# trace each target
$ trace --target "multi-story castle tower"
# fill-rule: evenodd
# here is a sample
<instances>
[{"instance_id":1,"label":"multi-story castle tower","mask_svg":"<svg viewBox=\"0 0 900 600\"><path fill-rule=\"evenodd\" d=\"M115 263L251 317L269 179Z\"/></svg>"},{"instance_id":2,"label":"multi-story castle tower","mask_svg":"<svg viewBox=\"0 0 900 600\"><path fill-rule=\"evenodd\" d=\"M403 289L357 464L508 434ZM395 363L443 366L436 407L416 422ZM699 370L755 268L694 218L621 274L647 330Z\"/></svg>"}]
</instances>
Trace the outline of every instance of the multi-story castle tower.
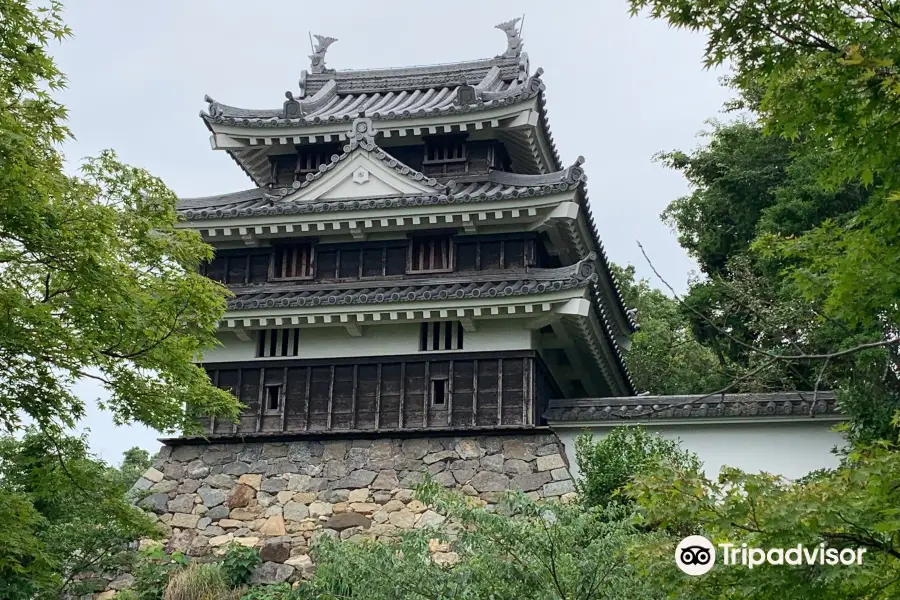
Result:
<instances>
[{"instance_id":1,"label":"multi-story castle tower","mask_svg":"<svg viewBox=\"0 0 900 600\"><path fill-rule=\"evenodd\" d=\"M426 67L347 71L325 68L326 49L336 40L319 36L310 71L302 72L299 95L288 92L283 107L264 111L235 108L207 98L210 110L202 114L214 149L226 151L254 182L252 189L212 197L184 199L179 206L185 226L199 231L217 250L205 273L234 291L221 331L222 347L206 355L205 364L215 384L231 389L248 407L238 428L229 423L208 423L211 436L313 432L520 428L537 426L550 397L613 396L634 394L620 351L634 327L617 290L591 216L581 158L563 165L549 131L540 68L532 73L514 21L497 27L507 34L508 50L496 58Z\"/></svg>"}]
</instances>

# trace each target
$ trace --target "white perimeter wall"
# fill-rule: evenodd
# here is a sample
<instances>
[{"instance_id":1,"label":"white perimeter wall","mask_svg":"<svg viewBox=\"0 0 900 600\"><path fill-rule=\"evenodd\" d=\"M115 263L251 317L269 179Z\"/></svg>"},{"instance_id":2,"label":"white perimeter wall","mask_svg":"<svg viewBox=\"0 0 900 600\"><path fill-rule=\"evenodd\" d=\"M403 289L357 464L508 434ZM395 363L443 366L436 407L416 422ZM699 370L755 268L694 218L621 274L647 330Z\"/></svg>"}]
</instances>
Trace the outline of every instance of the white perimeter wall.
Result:
<instances>
[{"instance_id":1,"label":"white perimeter wall","mask_svg":"<svg viewBox=\"0 0 900 600\"><path fill-rule=\"evenodd\" d=\"M295 357L272 357L265 360L280 360L324 358L381 356L419 353L420 323L404 323L396 324L388 322L382 325L363 325L361 337L353 337L342 327L300 328L299 356ZM464 332L463 352L518 350L532 349L532 331L524 328L523 324L514 319L476 320L476 331ZM249 331L252 341L245 342L238 339L234 333L222 332L217 337L223 345L207 353L203 358L203 363L250 361L256 358L256 331ZM430 356L443 352L428 352Z\"/></svg>"},{"instance_id":2,"label":"white perimeter wall","mask_svg":"<svg viewBox=\"0 0 900 600\"><path fill-rule=\"evenodd\" d=\"M831 451L833 447L845 445L844 437L830 430L836 422L810 419L805 421L787 422L726 423L674 425L644 425L646 429L660 434L667 438L679 440L682 447L695 453L703 463L708 477L715 478L723 466L736 467L753 474L762 471L797 479L815 469L837 467L838 459ZM577 429L553 427L565 446L573 477L578 473L574 445L575 438L586 430L592 433L595 439L599 439L609 431L609 427L598 427Z\"/></svg>"}]
</instances>

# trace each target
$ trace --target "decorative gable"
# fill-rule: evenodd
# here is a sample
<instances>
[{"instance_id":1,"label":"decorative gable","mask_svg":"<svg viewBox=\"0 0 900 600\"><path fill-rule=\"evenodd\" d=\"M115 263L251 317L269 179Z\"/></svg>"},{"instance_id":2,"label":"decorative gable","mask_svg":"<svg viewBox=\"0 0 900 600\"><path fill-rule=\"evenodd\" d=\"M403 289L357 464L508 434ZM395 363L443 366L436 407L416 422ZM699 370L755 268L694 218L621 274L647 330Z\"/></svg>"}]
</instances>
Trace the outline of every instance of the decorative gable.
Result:
<instances>
[{"instance_id":1,"label":"decorative gable","mask_svg":"<svg viewBox=\"0 0 900 600\"><path fill-rule=\"evenodd\" d=\"M413 195L418 196L440 194L446 190L446 186L395 159L375 144L371 119L360 117L353 121L349 142L341 155L333 157L331 162L312 175L305 181L294 183L296 190L283 198L282 202L301 202L327 200L392 197Z\"/></svg>"}]
</instances>

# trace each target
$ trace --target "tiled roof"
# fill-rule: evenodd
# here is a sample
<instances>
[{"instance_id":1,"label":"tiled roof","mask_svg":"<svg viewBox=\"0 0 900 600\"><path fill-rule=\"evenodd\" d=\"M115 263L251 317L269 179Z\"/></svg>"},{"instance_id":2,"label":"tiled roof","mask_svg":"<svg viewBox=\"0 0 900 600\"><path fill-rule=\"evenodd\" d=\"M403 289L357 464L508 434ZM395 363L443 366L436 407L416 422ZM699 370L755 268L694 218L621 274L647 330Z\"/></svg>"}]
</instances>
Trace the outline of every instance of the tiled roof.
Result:
<instances>
[{"instance_id":1,"label":"tiled roof","mask_svg":"<svg viewBox=\"0 0 900 600\"><path fill-rule=\"evenodd\" d=\"M549 422L585 423L589 422L643 420L703 419L760 417L813 417L821 415L840 415L835 393L823 391L816 394L809 392L742 393L714 395L650 396L551 400L544 417Z\"/></svg>"},{"instance_id":2,"label":"tiled roof","mask_svg":"<svg viewBox=\"0 0 900 600\"><path fill-rule=\"evenodd\" d=\"M238 108L218 103L207 96L209 110L200 114L207 122L240 127L300 127L325 123L349 122L362 112L375 120L388 120L471 112L512 104L533 98L546 88L540 78L543 71L539 68L535 74L521 82L492 79L482 87L474 86L477 101L461 105L459 99L462 86L458 80L455 85L411 90L350 94L340 94L337 84L327 85L307 101L298 101L300 116L288 118L284 108L259 110Z\"/></svg>"},{"instance_id":3,"label":"tiled roof","mask_svg":"<svg viewBox=\"0 0 900 600\"><path fill-rule=\"evenodd\" d=\"M345 283L293 284L268 284L230 288L235 296L228 301L228 310L245 310L261 308L288 308L336 305L357 305L436 300L504 297L544 293L582 287L598 278L590 262L582 261L571 266L554 269L533 269L495 273L453 274L437 277L425 277L416 279L390 280Z\"/></svg>"},{"instance_id":4,"label":"tiled roof","mask_svg":"<svg viewBox=\"0 0 900 600\"><path fill-rule=\"evenodd\" d=\"M371 118L354 119L354 129L361 124L368 128L355 133L340 155L336 155L316 173L307 175L305 181L295 182L291 187L250 189L230 194L180 199L177 208L182 217L192 221L223 218L334 212L338 211L485 201L550 194L576 188L586 181L581 158L570 168L544 175L515 174L496 171L477 177L462 178L442 184L403 164L374 143ZM303 202L281 202L284 198L296 189L300 189L319 179L343 161L356 149L367 152L398 172L434 189L434 195L346 201Z\"/></svg>"}]
</instances>

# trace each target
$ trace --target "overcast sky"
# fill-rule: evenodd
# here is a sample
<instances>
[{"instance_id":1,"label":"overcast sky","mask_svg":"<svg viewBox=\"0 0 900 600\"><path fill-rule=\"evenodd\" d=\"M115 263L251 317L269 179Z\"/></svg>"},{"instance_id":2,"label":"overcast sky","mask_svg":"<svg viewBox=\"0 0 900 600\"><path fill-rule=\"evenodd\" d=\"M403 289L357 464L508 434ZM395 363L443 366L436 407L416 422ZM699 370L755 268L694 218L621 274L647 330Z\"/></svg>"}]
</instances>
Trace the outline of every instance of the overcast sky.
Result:
<instances>
[{"instance_id":1,"label":"overcast sky","mask_svg":"<svg viewBox=\"0 0 900 600\"><path fill-rule=\"evenodd\" d=\"M150 4L107 0L69 0L65 18L76 36L54 51L60 66L70 79L62 100L70 109L70 125L78 140L65 148L71 162L113 147L124 161L145 168L163 179L179 196L200 196L246 189L254 185L225 153L211 151L208 132L198 116L205 93L225 104L251 108L280 108L286 90L296 91L300 71L309 67L309 31L338 38L328 51L325 63L335 69L394 67L478 59L501 54L506 48L505 35L492 26L524 13L523 45L533 68L544 67L550 126L564 163L584 155L593 210L603 242L612 261L635 264L640 275L654 280L635 242L640 240L665 278L682 290L693 265L658 216L668 203L688 190L681 176L651 161L654 152L695 148L705 120L716 115L730 94L717 83L722 73L702 70L702 36L669 29L664 23L629 17L625 0L523 1L508 3L462 0L432 4L409 0L381 3L344 0L334 7L330 2L205 0L159 0ZM114 427L107 415L93 409L83 424L91 429L91 447L109 461L118 462L123 451L134 445L157 451L156 433L140 427ZM87 382L78 391L89 401L103 392Z\"/></svg>"}]
</instances>

